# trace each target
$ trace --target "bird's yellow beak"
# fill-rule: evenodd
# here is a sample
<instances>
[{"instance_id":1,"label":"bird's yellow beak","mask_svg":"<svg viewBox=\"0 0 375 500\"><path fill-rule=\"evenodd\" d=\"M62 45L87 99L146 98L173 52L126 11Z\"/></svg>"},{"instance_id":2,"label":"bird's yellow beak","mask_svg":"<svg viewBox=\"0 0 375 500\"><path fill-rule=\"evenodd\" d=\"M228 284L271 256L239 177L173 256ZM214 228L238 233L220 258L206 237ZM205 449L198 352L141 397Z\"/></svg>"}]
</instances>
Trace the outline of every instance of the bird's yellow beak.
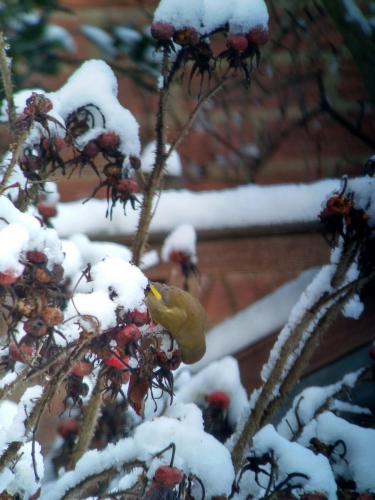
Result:
<instances>
[{"instance_id":1,"label":"bird's yellow beak","mask_svg":"<svg viewBox=\"0 0 375 500\"><path fill-rule=\"evenodd\" d=\"M160 301L162 298L162 297L158 290L152 285L150 285L150 289L155 298Z\"/></svg>"}]
</instances>

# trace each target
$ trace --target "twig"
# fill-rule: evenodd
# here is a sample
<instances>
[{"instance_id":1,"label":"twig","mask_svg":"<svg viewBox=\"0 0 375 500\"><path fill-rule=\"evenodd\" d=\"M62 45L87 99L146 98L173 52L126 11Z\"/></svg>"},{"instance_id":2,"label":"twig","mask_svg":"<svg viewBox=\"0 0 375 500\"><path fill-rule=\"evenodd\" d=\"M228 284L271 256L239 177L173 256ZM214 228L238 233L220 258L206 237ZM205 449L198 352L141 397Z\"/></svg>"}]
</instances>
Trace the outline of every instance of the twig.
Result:
<instances>
[{"instance_id":1,"label":"twig","mask_svg":"<svg viewBox=\"0 0 375 500\"><path fill-rule=\"evenodd\" d=\"M190 130L202 108L206 101L211 98L222 88L224 84L228 81L229 77L225 74L217 83L215 86L205 92L198 101L194 109L176 137L172 142L166 154L166 161L172 153L179 145L182 141L185 136Z\"/></svg>"},{"instance_id":2,"label":"twig","mask_svg":"<svg viewBox=\"0 0 375 500\"><path fill-rule=\"evenodd\" d=\"M3 83L5 96L7 103L9 124L10 132L14 141L15 137L15 132L16 112L14 103L13 98L13 91L11 77L11 73L10 69L9 60L6 53L6 48L7 46L4 35L2 31L0 31L0 70L1 78Z\"/></svg>"},{"instance_id":3,"label":"twig","mask_svg":"<svg viewBox=\"0 0 375 500\"><path fill-rule=\"evenodd\" d=\"M77 484L72 485L70 489L61 497L61 500L76 500L79 498L86 498L87 494L93 491L98 492L98 484L104 482L108 483L115 475L119 473L118 467L112 467L114 466L96 473L94 473L86 477L81 481ZM145 463L138 461L134 461L126 464L123 474L137 467L143 467L145 470Z\"/></svg>"},{"instance_id":4,"label":"twig","mask_svg":"<svg viewBox=\"0 0 375 500\"><path fill-rule=\"evenodd\" d=\"M375 278L375 272L367 277L356 280L329 294L325 293L319 298L311 309L306 311L300 321L294 328L280 350L279 357L274 365L268 378L262 388L254 407L250 413L246 422L238 436L232 450L232 459L236 472L240 469L245 451L252 437L258 430L262 424L275 410L278 404L274 400L273 394L275 387L281 384L282 390L282 397L280 401L286 396L299 378L319 342L320 329L324 332L338 314L345 302L360 288ZM286 375L284 374L286 361L296 349L300 353ZM300 345L303 340L303 334L315 320L316 323L312 332L301 349ZM345 261L345 268L348 264L345 252L335 270L340 269L340 264Z\"/></svg>"},{"instance_id":5,"label":"twig","mask_svg":"<svg viewBox=\"0 0 375 500\"><path fill-rule=\"evenodd\" d=\"M13 144L12 155L11 159L7 167L3 177L0 183L0 196L4 194L8 187L9 182L12 174L16 166L23 149L24 143L28 133L28 130L22 133L17 139L17 142Z\"/></svg>"},{"instance_id":6,"label":"twig","mask_svg":"<svg viewBox=\"0 0 375 500\"><path fill-rule=\"evenodd\" d=\"M148 182L145 187L139 222L133 245L133 262L138 266L147 243L149 229L152 217L152 205L154 196L160 184L163 174L166 159L165 154L165 118L169 92L169 87L167 83L169 68L169 59L168 52L164 49L162 72L163 83L159 93L159 104L155 129L156 135L156 153L154 166Z\"/></svg>"},{"instance_id":7,"label":"twig","mask_svg":"<svg viewBox=\"0 0 375 500\"><path fill-rule=\"evenodd\" d=\"M73 469L80 458L87 450L93 437L103 401L104 375L105 366L101 368L101 369L98 375L97 381L92 393L90 400L83 410L83 416L77 440L72 450L67 469Z\"/></svg>"}]
</instances>

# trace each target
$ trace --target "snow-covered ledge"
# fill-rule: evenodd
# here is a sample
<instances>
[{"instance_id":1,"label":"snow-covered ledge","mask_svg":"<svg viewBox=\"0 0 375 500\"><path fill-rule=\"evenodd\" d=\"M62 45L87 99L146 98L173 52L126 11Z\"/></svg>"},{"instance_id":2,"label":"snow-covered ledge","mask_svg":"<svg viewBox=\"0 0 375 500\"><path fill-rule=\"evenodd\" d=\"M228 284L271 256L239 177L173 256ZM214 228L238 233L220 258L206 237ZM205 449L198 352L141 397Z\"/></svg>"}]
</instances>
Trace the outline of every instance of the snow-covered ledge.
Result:
<instances>
[{"instance_id":1,"label":"snow-covered ledge","mask_svg":"<svg viewBox=\"0 0 375 500\"><path fill-rule=\"evenodd\" d=\"M192 224L199 233L207 231L238 230L291 225L298 225L317 222L322 205L332 192L340 190L340 179L334 179L305 184L289 184L266 186L249 185L218 191L194 192L183 190L175 190L163 191L155 203L155 214L151 226L151 233L168 233L180 224ZM112 221L106 219L105 214L107 205L105 200L93 199L84 204L80 201L60 204L58 216L52 221L60 236L67 237L76 233L83 233L89 236L113 239L130 237L136 230L140 210L134 211L128 206L125 217L121 206L114 208ZM368 185L373 187L374 179L361 177L350 181L350 188L358 192Z\"/></svg>"}]
</instances>

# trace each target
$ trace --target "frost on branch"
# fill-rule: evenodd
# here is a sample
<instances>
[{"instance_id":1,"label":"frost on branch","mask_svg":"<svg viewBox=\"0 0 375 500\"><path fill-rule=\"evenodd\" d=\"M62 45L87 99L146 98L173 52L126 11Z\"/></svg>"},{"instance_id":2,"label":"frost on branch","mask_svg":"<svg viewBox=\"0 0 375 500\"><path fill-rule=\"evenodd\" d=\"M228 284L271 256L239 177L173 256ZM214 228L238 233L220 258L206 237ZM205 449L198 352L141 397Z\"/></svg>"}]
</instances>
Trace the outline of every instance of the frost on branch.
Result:
<instances>
[{"instance_id":1,"label":"frost on branch","mask_svg":"<svg viewBox=\"0 0 375 500\"><path fill-rule=\"evenodd\" d=\"M356 303L353 312L353 303L362 287L374 278L375 266L371 250L374 239L373 180L369 179L360 189L355 189L356 183L343 178L342 189L333 193L326 202L320 215L327 240L331 246L331 263L323 267L308 287L292 310L287 323L281 332L262 371L263 386L252 393L250 400L250 410L247 419L241 423L237 435L233 437L230 445L233 449L232 453L236 469L240 470L247 445L257 431L270 420L287 394L299 380L321 338L341 310L357 315L360 308Z\"/></svg>"}]
</instances>

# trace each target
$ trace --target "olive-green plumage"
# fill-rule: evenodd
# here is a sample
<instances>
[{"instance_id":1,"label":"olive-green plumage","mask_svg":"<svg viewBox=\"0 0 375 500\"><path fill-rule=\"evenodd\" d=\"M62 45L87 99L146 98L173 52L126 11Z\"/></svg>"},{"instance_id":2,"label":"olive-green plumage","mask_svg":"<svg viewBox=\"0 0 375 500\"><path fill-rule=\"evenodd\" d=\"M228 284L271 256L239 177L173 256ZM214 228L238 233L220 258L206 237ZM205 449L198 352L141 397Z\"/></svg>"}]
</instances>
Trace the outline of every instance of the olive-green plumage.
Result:
<instances>
[{"instance_id":1,"label":"olive-green plumage","mask_svg":"<svg viewBox=\"0 0 375 500\"><path fill-rule=\"evenodd\" d=\"M147 294L146 301L152 320L161 325L167 330L177 342L181 352L183 362L189 364L196 362L202 358L206 350L205 339L206 313L198 300L189 293L177 287L167 285L158 283L150 283L159 293L161 297L156 297L152 291Z\"/></svg>"}]
</instances>

